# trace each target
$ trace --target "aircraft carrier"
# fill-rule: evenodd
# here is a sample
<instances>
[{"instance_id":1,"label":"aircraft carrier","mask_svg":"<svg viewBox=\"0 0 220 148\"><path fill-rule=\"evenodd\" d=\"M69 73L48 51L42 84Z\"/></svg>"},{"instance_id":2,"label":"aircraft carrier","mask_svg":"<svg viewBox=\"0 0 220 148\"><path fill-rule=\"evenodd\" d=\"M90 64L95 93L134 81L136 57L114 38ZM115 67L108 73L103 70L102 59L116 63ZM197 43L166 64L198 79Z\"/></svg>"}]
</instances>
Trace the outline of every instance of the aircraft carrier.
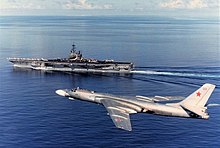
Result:
<instances>
[{"instance_id":1,"label":"aircraft carrier","mask_svg":"<svg viewBox=\"0 0 220 148\"><path fill-rule=\"evenodd\" d=\"M72 72L81 73L130 73L133 69L133 63L129 62L119 62L112 60L101 60L84 58L81 52L75 50L75 44L73 44L72 47L69 57L67 58L46 59L42 58L8 58L8 59L15 67L26 68L37 70L52 71Z\"/></svg>"}]
</instances>

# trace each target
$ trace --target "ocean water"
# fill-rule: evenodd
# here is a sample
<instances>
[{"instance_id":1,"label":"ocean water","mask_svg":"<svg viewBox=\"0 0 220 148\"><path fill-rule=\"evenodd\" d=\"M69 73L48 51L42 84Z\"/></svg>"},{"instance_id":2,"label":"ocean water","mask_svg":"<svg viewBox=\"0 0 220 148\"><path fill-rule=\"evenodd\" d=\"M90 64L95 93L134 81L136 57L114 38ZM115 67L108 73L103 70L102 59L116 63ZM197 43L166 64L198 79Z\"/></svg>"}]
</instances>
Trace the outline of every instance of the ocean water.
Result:
<instances>
[{"instance_id":1,"label":"ocean water","mask_svg":"<svg viewBox=\"0 0 220 148\"><path fill-rule=\"evenodd\" d=\"M78 87L123 96L133 96L137 95L152 96L156 95L165 96L187 96L205 83L212 83L217 86L209 100L208 104L220 104L220 27L219 20L205 20L198 19L192 20L144 16L100 16L92 17L84 16L76 17L50 16L1 17L0 16L0 147L100 147L215 147L220 147L220 109L219 105L207 108L210 115L209 120L205 120L158 116L149 114L137 114L131 115L131 120L133 131L129 132L117 129L114 125L103 106L86 102L69 100L54 94L57 89ZM15 68L7 61L7 57L31 57L48 58L67 57L71 48L73 41L85 57L101 59L113 59L119 61L132 61L135 65L135 73L131 75L74 74L28 70Z\"/></svg>"}]
</instances>

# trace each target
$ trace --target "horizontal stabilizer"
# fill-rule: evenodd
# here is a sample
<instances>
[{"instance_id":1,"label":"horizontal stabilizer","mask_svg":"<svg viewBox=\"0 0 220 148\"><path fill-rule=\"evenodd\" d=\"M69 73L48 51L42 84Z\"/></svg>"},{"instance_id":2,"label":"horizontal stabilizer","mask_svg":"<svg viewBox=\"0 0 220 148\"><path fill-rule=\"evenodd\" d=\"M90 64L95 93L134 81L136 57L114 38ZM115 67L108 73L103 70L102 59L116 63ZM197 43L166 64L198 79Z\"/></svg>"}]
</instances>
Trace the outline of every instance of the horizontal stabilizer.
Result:
<instances>
[{"instance_id":1,"label":"horizontal stabilizer","mask_svg":"<svg viewBox=\"0 0 220 148\"><path fill-rule=\"evenodd\" d=\"M207 108L208 107L202 107L192 106L188 106L186 107L182 106L184 109L189 111L199 116L204 119L208 119L209 117L208 113L206 112Z\"/></svg>"}]
</instances>

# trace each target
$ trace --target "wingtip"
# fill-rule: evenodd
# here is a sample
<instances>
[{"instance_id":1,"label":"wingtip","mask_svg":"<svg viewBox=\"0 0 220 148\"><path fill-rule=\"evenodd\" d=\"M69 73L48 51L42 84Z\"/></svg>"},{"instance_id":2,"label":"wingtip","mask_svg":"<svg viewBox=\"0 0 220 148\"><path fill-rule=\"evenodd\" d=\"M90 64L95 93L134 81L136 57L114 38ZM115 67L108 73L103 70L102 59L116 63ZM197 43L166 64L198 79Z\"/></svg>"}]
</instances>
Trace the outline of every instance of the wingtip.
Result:
<instances>
[{"instance_id":1,"label":"wingtip","mask_svg":"<svg viewBox=\"0 0 220 148\"><path fill-rule=\"evenodd\" d=\"M132 131L132 127L127 127L119 126L115 126L119 129L120 129L131 132Z\"/></svg>"},{"instance_id":2,"label":"wingtip","mask_svg":"<svg viewBox=\"0 0 220 148\"><path fill-rule=\"evenodd\" d=\"M215 87L216 85L210 83L206 83L202 86L211 86Z\"/></svg>"}]
</instances>

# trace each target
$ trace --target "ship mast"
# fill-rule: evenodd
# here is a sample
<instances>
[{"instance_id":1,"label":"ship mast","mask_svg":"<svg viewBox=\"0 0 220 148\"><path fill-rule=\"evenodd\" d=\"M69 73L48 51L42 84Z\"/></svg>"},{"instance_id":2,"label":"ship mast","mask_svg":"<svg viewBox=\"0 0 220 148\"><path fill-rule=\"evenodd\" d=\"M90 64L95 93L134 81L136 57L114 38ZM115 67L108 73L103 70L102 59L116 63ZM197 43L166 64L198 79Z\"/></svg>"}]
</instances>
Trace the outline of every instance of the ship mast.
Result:
<instances>
[{"instance_id":1,"label":"ship mast","mask_svg":"<svg viewBox=\"0 0 220 148\"><path fill-rule=\"evenodd\" d=\"M72 47L69 58L71 60L81 60L82 59L82 55L80 51L76 52L75 48L76 50L76 44L75 46L74 41Z\"/></svg>"},{"instance_id":2,"label":"ship mast","mask_svg":"<svg viewBox=\"0 0 220 148\"><path fill-rule=\"evenodd\" d=\"M72 50L71 48L71 53L74 53L75 51L76 46L73 41Z\"/></svg>"}]
</instances>

